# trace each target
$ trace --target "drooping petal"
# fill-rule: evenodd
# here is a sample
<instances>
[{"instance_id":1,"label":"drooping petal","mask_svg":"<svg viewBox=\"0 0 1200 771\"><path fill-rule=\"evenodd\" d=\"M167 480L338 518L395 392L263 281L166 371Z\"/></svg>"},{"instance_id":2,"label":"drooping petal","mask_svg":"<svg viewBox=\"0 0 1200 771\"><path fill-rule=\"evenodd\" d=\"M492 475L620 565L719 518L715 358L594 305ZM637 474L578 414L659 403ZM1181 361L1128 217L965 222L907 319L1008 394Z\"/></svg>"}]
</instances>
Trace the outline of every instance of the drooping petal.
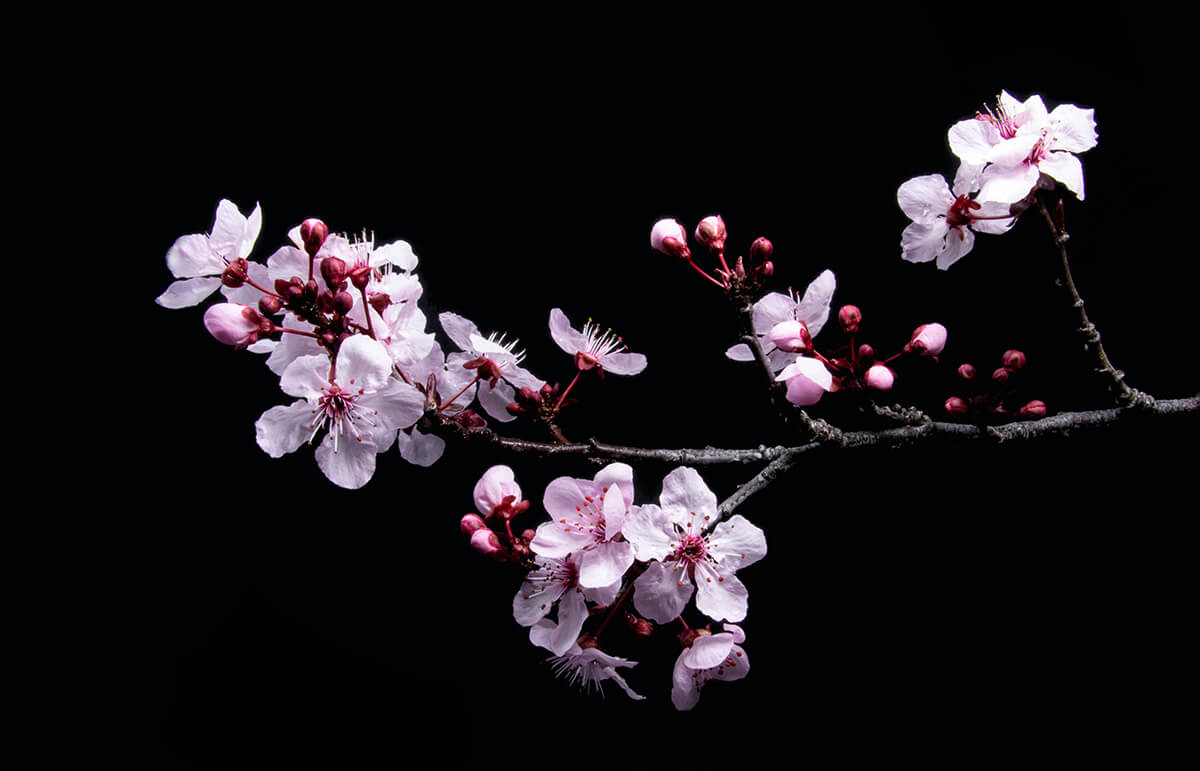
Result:
<instances>
[{"instance_id":1,"label":"drooping petal","mask_svg":"<svg viewBox=\"0 0 1200 771\"><path fill-rule=\"evenodd\" d=\"M581 332L572 328L568 318L561 309L555 308L550 311L549 326L551 337L562 350L572 355L587 350L587 338Z\"/></svg>"},{"instance_id":2,"label":"drooping petal","mask_svg":"<svg viewBox=\"0 0 1200 771\"><path fill-rule=\"evenodd\" d=\"M168 287L156 300L160 306L171 309L175 309L194 306L207 298L221 286L221 281L219 277L195 277L172 282Z\"/></svg>"},{"instance_id":3,"label":"drooping petal","mask_svg":"<svg viewBox=\"0 0 1200 771\"><path fill-rule=\"evenodd\" d=\"M776 380L787 384L786 397L788 401L799 406L809 406L818 402L824 393L832 389L832 373L819 361L810 357L800 356L777 375Z\"/></svg>"},{"instance_id":4,"label":"drooping petal","mask_svg":"<svg viewBox=\"0 0 1200 771\"><path fill-rule=\"evenodd\" d=\"M647 359L645 355L638 353L619 352L606 354L599 357L600 366L608 373L626 376L635 375L643 371L647 365Z\"/></svg>"},{"instance_id":5,"label":"drooping petal","mask_svg":"<svg viewBox=\"0 0 1200 771\"><path fill-rule=\"evenodd\" d=\"M706 669L715 667L723 662L730 653L735 641L731 633L719 633L719 634L698 636L691 646L684 650L682 657L685 664L691 669Z\"/></svg>"},{"instance_id":6,"label":"drooping petal","mask_svg":"<svg viewBox=\"0 0 1200 771\"><path fill-rule=\"evenodd\" d=\"M640 615L657 623L664 624L675 620L683 610L692 595L694 588L691 581L677 563L666 563L655 561L635 580L633 601L635 608Z\"/></svg>"},{"instance_id":7,"label":"drooping petal","mask_svg":"<svg viewBox=\"0 0 1200 771\"><path fill-rule=\"evenodd\" d=\"M219 275L224 271L226 264L211 246L208 237L202 234L189 234L176 239L166 254L167 267L176 278Z\"/></svg>"},{"instance_id":8,"label":"drooping petal","mask_svg":"<svg viewBox=\"0 0 1200 771\"><path fill-rule=\"evenodd\" d=\"M1085 197L1084 183L1081 160L1069 152L1051 152L1038 164L1041 171L1061 183L1074 193L1082 201Z\"/></svg>"},{"instance_id":9,"label":"drooping petal","mask_svg":"<svg viewBox=\"0 0 1200 771\"><path fill-rule=\"evenodd\" d=\"M915 222L910 224L904 229L901 240L902 258L908 262L920 263L932 261L944 250L947 231L945 218L940 218L928 224Z\"/></svg>"},{"instance_id":10,"label":"drooping petal","mask_svg":"<svg viewBox=\"0 0 1200 771\"><path fill-rule=\"evenodd\" d=\"M754 563L763 558L767 552L767 545L765 535L761 529L738 513L715 526L708 540L708 553L725 569L733 571Z\"/></svg>"},{"instance_id":11,"label":"drooping petal","mask_svg":"<svg viewBox=\"0 0 1200 771\"><path fill-rule=\"evenodd\" d=\"M256 440L259 446L272 458L278 458L295 451L310 438L313 430L313 413L307 401L300 400L290 405L273 407L265 411L255 423Z\"/></svg>"},{"instance_id":12,"label":"drooping petal","mask_svg":"<svg viewBox=\"0 0 1200 771\"><path fill-rule=\"evenodd\" d=\"M671 700L676 709L682 711L688 711L692 709L699 703L701 682L698 673L684 663L684 650L676 660L672 674L672 683Z\"/></svg>"},{"instance_id":13,"label":"drooping petal","mask_svg":"<svg viewBox=\"0 0 1200 771\"><path fill-rule=\"evenodd\" d=\"M944 216L954 202L954 198L944 177L940 174L930 174L909 179L898 188L897 201L903 212L914 222L928 224L940 216Z\"/></svg>"},{"instance_id":14,"label":"drooping petal","mask_svg":"<svg viewBox=\"0 0 1200 771\"><path fill-rule=\"evenodd\" d=\"M820 332L829 317L832 298L836 288L836 280L832 271L827 269L809 284L803 296L797 304L795 312L799 321L803 321L807 325L810 336L814 337Z\"/></svg>"},{"instance_id":15,"label":"drooping petal","mask_svg":"<svg viewBox=\"0 0 1200 771\"><path fill-rule=\"evenodd\" d=\"M735 361L744 362L754 361L754 355L750 346L744 343L740 343L732 346L726 350L725 355L729 358Z\"/></svg>"},{"instance_id":16,"label":"drooping petal","mask_svg":"<svg viewBox=\"0 0 1200 771\"><path fill-rule=\"evenodd\" d=\"M975 236L971 229L963 227L949 229L945 241L945 249L937 257L937 268L945 270L966 254L970 252L974 245Z\"/></svg>"},{"instance_id":17,"label":"drooping petal","mask_svg":"<svg viewBox=\"0 0 1200 771\"><path fill-rule=\"evenodd\" d=\"M513 612L515 621L522 626L531 626L546 616L550 611L554 603L561 598L568 587L561 581L534 581L526 580L522 584L513 600Z\"/></svg>"},{"instance_id":18,"label":"drooping petal","mask_svg":"<svg viewBox=\"0 0 1200 771\"><path fill-rule=\"evenodd\" d=\"M401 456L405 461L421 467L428 467L433 465L442 455L446 446L446 441L440 437L433 434L426 434L415 428L411 432L403 431L397 432L396 441Z\"/></svg>"},{"instance_id":19,"label":"drooping petal","mask_svg":"<svg viewBox=\"0 0 1200 771\"><path fill-rule=\"evenodd\" d=\"M733 572L728 572L707 562L698 562L695 569L696 595L696 608L713 620L738 622L745 618L748 607L748 590Z\"/></svg>"},{"instance_id":20,"label":"drooping petal","mask_svg":"<svg viewBox=\"0 0 1200 771\"><path fill-rule=\"evenodd\" d=\"M683 528L685 532L698 534L709 519L717 514L717 498L694 468L688 467L679 467L670 472L664 479L660 502L662 509L673 522Z\"/></svg>"},{"instance_id":21,"label":"drooping petal","mask_svg":"<svg viewBox=\"0 0 1200 771\"><path fill-rule=\"evenodd\" d=\"M507 406L514 401L515 391L512 386L501 380L493 385L487 382L480 382L477 394L478 401L491 418L499 422L508 422L515 420L516 416L507 410Z\"/></svg>"},{"instance_id":22,"label":"drooping petal","mask_svg":"<svg viewBox=\"0 0 1200 771\"><path fill-rule=\"evenodd\" d=\"M314 453L318 466L328 479L340 487L347 489L358 489L364 486L372 477L376 467L377 448L369 436L364 435L360 440L351 433L347 433L337 438L336 444L331 430Z\"/></svg>"},{"instance_id":23,"label":"drooping petal","mask_svg":"<svg viewBox=\"0 0 1200 771\"><path fill-rule=\"evenodd\" d=\"M580 554L579 585L588 588L605 587L619 580L634 562L633 546L629 543L621 541L602 542Z\"/></svg>"},{"instance_id":24,"label":"drooping petal","mask_svg":"<svg viewBox=\"0 0 1200 771\"><path fill-rule=\"evenodd\" d=\"M557 655L562 655L574 646L582 630L583 625L589 615L582 591L579 587L569 587L562 595L557 604L557 618L558 626L548 640L550 650Z\"/></svg>"}]
</instances>

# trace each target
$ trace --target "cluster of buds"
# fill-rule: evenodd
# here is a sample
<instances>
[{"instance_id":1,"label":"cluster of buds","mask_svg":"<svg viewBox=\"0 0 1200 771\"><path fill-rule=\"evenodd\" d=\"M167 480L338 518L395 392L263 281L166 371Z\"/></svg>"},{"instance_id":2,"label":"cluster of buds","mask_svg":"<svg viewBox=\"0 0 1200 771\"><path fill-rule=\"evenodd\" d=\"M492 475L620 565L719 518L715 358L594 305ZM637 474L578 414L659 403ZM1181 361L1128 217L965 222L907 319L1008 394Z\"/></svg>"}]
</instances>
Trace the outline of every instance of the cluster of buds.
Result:
<instances>
[{"instance_id":1,"label":"cluster of buds","mask_svg":"<svg viewBox=\"0 0 1200 771\"><path fill-rule=\"evenodd\" d=\"M513 534L512 519L530 508L530 502L522 498L521 490L510 467L499 464L489 469L476 484L473 495L477 513L469 513L460 518L460 531L468 537L472 549L501 561L521 563L528 561L531 554L529 546L535 535L534 530L527 530L518 535Z\"/></svg>"},{"instance_id":2,"label":"cluster of buds","mask_svg":"<svg viewBox=\"0 0 1200 771\"><path fill-rule=\"evenodd\" d=\"M1000 366L994 369L989 377L981 377L976 367L969 363L961 364L956 372L962 381L975 387L976 393L968 398L953 396L945 401L945 411L955 415L964 415L1035 418L1043 417L1047 412L1046 404L1040 400L1024 400L1016 397L1020 374L1026 363L1026 355L1019 350L1011 349L1004 352L1001 358Z\"/></svg>"},{"instance_id":3,"label":"cluster of buds","mask_svg":"<svg viewBox=\"0 0 1200 771\"><path fill-rule=\"evenodd\" d=\"M559 383L550 384L546 383L539 390L524 386L516 392L514 401L507 405L507 411L514 416L529 415L545 420L552 420L562 407L577 403L577 399L565 395L566 393Z\"/></svg>"},{"instance_id":4,"label":"cluster of buds","mask_svg":"<svg viewBox=\"0 0 1200 771\"><path fill-rule=\"evenodd\" d=\"M696 264L683 226L674 219L661 219L651 228L651 247L657 251L686 261L710 282L728 291L739 289L756 289L775 272L772 260L773 246L768 239L761 237L752 242L747 257L738 256L731 267L726 258L725 250L728 235L725 223L720 215L710 215L700 221L694 232L694 238L719 260L719 266L714 269L715 277Z\"/></svg>"}]
</instances>

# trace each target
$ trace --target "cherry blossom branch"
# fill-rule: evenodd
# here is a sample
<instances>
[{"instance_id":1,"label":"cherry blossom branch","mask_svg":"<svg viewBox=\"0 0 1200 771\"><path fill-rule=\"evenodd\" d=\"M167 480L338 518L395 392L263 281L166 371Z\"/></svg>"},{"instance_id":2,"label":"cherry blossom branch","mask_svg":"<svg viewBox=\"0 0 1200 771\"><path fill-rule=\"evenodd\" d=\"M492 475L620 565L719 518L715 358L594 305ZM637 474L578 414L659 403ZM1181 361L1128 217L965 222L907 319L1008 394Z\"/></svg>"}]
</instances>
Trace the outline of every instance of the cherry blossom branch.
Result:
<instances>
[{"instance_id":1,"label":"cherry blossom branch","mask_svg":"<svg viewBox=\"0 0 1200 771\"><path fill-rule=\"evenodd\" d=\"M1116 389L1118 402L1125 405L1142 404L1153 401L1152 397L1129 386L1124 380L1124 373L1114 367L1108 358L1101 341L1101 336L1097 328L1090 320L1084 308L1084 302L1075 285L1069 263L1066 246L1069 236L1066 232L1060 216L1057 221L1048 210L1043 199L1039 196L1037 200L1038 208L1051 231L1059 250L1063 274L1062 283L1070 294L1073 301L1073 306L1078 309L1081 325L1077 331L1085 338L1085 347L1095 353L1098 365L1094 372L1108 376L1111 380L1110 388Z\"/></svg>"}]
</instances>

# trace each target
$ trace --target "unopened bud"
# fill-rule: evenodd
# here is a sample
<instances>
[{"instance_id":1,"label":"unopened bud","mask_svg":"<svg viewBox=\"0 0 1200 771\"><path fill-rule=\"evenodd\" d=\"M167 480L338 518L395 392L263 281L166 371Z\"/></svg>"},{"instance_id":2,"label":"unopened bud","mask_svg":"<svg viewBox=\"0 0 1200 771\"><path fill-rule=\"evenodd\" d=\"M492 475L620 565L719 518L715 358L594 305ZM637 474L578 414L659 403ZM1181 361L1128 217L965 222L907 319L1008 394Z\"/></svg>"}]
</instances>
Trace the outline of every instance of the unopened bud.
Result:
<instances>
[{"instance_id":1,"label":"unopened bud","mask_svg":"<svg viewBox=\"0 0 1200 771\"><path fill-rule=\"evenodd\" d=\"M859 360L865 363L874 362L875 354L873 347L868 344L860 344L857 350L857 356Z\"/></svg>"},{"instance_id":2,"label":"unopened bud","mask_svg":"<svg viewBox=\"0 0 1200 771\"><path fill-rule=\"evenodd\" d=\"M947 338L947 329L939 323L922 324L914 330L911 340L905 347L905 352L914 353L925 356L938 356L944 348Z\"/></svg>"},{"instance_id":3,"label":"unopened bud","mask_svg":"<svg viewBox=\"0 0 1200 771\"><path fill-rule=\"evenodd\" d=\"M381 292L371 293L368 301L371 306L378 314L382 315L391 304L391 300L389 295Z\"/></svg>"},{"instance_id":4,"label":"unopened bud","mask_svg":"<svg viewBox=\"0 0 1200 771\"><path fill-rule=\"evenodd\" d=\"M369 265L364 264L357 265L348 272L348 277L350 281L357 289L361 290L365 289L370 282L373 275L373 270Z\"/></svg>"},{"instance_id":5,"label":"unopened bud","mask_svg":"<svg viewBox=\"0 0 1200 771\"><path fill-rule=\"evenodd\" d=\"M845 305L838 311L838 319L844 332L852 335L857 333L862 319L862 315L860 309L853 305Z\"/></svg>"},{"instance_id":6,"label":"unopened bud","mask_svg":"<svg viewBox=\"0 0 1200 771\"><path fill-rule=\"evenodd\" d=\"M686 243L687 239L686 233L681 225L675 219L665 218L656 222L651 231L651 246L657 251L683 259L690 259L691 255Z\"/></svg>"},{"instance_id":7,"label":"unopened bud","mask_svg":"<svg viewBox=\"0 0 1200 771\"><path fill-rule=\"evenodd\" d=\"M325 257L321 262L320 269L321 274L329 288L335 290L339 288L346 280L347 267L345 261L340 258L333 256Z\"/></svg>"},{"instance_id":8,"label":"unopened bud","mask_svg":"<svg viewBox=\"0 0 1200 771\"><path fill-rule=\"evenodd\" d=\"M244 284L248 276L248 262L243 258L237 258L232 260L222 273L221 278L221 282L224 286L232 288L239 288Z\"/></svg>"},{"instance_id":9,"label":"unopened bud","mask_svg":"<svg viewBox=\"0 0 1200 771\"><path fill-rule=\"evenodd\" d=\"M750 247L749 254L750 260L752 265L765 264L771 257L773 253L773 245L771 241L764 237L759 237L753 241Z\"/></svg>"},{"instance_id":10,"label":"unopened bud","mask_svg":"<svg viewBox=\"0 0 1200 771\"><path fill-rule=\"evenodd\" d=\"M279 297L272 295L264 295L259 300L258 304L260 312L266 315L273 315L279 312L282 307L282 302Z\"/></svg>"},{"instance_id":11,"label":"unopened bud","mask_svg":"<svg viewBox=\"0 0 1200 771\"><path fill-rule=\"evenodd\" d=\"M470 538L470 544L472 548L481 553L491 555L498 553L501 548L501 544L496 534L490 529L483 527L472 532Z\"/></svg>"},{"instance_id":12,"label":"unopened bud","mask_svg":"<svg viewBox=\"0 0 1200 771\"><path fill-rule=\"evenodd\" d=\"M1029 417L1044 417L1047 413L1047 406L1042 400L1032 400L1023 406L1018 410L1018 414Z\"/></svg>"},{"instance_id":13,"label":"unopened bud","mask_svg":"<svg viewBox=\"0 0 1200 771\"><path fill-rule=\"evenodd\" d=\"M881 391L888 391L894 386L894 373L887 367L881 364L876 364L868 369L864 379L868 388Z\"/></svg>"},{"instance_id":14,"label":"unopened bud","mask_svg":"<svg viewBox=\"0 0 1200 771\"><path fill-rule=\"evenodd\" d=\"M354 297L348 291L341 291L336 294L333 299L333 306L335 311L343 315L348 314L354 305Z\"/></svg>"},{"instance_id":15,"label":"unopened bud","mask_svg":"<svg viewBox=\"0 0 1200 771\"><path fill-rule=\"evenodd\" d=\"M773 262L771 261L764 261L759 267L755 269L756 274L757 274L764 278L768 278L772 276L774 271Z\"/></svg>"},{"instance_id":16,"label":"unopened bud","mask_svg":"<svg viewBox=\"0 0 1200 771\"><path fill-rule=\"evenodd\" d=\"M964 399L956 396L948 398L944 405L946 411L952 414L966 414L969 410L969 405Z\"/></svg>"},{"instance_id":17,"label":"unopened bud","mask_svg":"<svg viewBox=\"0 0 1200 771\"><path fill-rule=\"evenodd\" d=\"M991 378L996 384L1003 384L1007 382L1010 374L1010 370L1004 367L1000 367L993 371Z\"/></svg>"},{"instance_id":18,"label":"unopened bud","mask_svg":"<svg viewBox=\"0 0 1200 771\"><path fill-rule=\"evenodd\" d=\"M505 410L511 415L518 416L527 412L526 408L522 406L519 402L514 401L507 404Z\"/></svg>"},{"instance_id":19,"label":"unopened bud","mask_svg":"<svg viewBox=\"0 0 1200 771\"><path fill-rule=\"evenodd\" d=\"M256 341L266 322L253 308L239 304L226 302L210 306L204 314L203 322L207 330L219 341L225 344L241 348Z\"/></svg>"},{"instance_id":20,"label":"unopened bud","mask_svg":"<svg viewBox=\"0 0 1200 771\"><path fill-rule=\"evenodd\" d=\"M460 530L464 535L471 536L476 531L486 527L484 520L478 514L470 513L463 516L460 520Z\"/></svg>"},{"instance_id":21,"label":"unopened bud","mask_svg":"<svg viewBox=\"0 0 1200 771\"><path fill-rule=\"evenodd\" d=\"M1026 358L1024 352L1014 349L1010 349L1002 354L1002 363L1004 367L1013 370L1021 369L1026 364Z\"/></svg>"},{"instance_id":22,"label":"unopened bud","mask_svg":"<svg viewBox=\"0 0 1200 771\"><path fill-rule=\"evenodd\" d=\"M768 339L779 349L790 352L807 352L812 350L812 339L807 326L803 321L795 320L787 320L774 325L768 334Z\"/></svg>"},{"instance_id":23,"label":"unopened bud","mask_svg":"<svg viewBox=\"0 0 1200 771\"><path fill-rule=\"evenodd\" d=\"M701 220L695 231L695 238L714 252L723 254L725 247L725 242L727 235L726 227L720 215L711 215Z\"/></svg>"},{"instance_id":24,"label":"unopened bud","mask_svg":"<svg viewBox=\"0 0 1200 771\"><path fill-rule=\"evenodd\" d=\"M971 363L962 363L957 370L957 374L963 379L969 382L974 380L977 374L976 368Z\"/></svg>"},{"instance_id":25,"label":"unopened bud","mask_svg":"<svg viewBox=\"0 0 1200 771\"><path fill-rule=\"evenodd\" d=\"M306 252L311 257L316 255L328 236L329 230L326 224L319 219L310 218L303 221L300 226L300 236Z\"/></svg>"},{"instance_id":26,"label":"unopened bud","mask_svg":"<svg viewBox=\"0 0 1200 771\"><path fill-rule=\"evenodd\" d=\"M649 621L628 612L625 615L627 626L637 635L641 637L650 637L653 633L654 625Z\"/></svg>"}]
</instances>

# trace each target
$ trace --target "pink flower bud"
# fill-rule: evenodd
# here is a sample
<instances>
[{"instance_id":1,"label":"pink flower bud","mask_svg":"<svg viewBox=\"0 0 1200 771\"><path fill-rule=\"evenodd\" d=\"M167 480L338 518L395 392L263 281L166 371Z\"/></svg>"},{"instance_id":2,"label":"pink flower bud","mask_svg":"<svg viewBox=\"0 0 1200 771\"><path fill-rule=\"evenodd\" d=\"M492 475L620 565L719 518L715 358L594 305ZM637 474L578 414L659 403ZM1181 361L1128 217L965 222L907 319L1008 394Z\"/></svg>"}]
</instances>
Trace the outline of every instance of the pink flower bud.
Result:
<instances>
[{"instance_id":1,"label":"pink flower bud","mask_svg":"<svg viewBox=\"0 0 1200 771\"><path fill-rule=\"evenodd\" d=\"M651 247L663 253L683 259L691 259L690 251L686 245L687 236L682 226L674 219L667 218L657 221L651 230Z\"/></svg>"},{"instance_id":2,"label":"pink flower bud","mask_svg":"<svg viewBox=\"0 0 1200 771\"><path fill-rule=\"evenodd\" d=\"M832 390L832 375L821 362L813 358L802 356L778 374L776 381L785 382L787 387L786 396L788 401L799 406L809 406L817 403L825 392Z\"/></svg>"},{"instance_id":3,"label":"pink flower bud","mask_svg":"<svg viewBox=\"0 0 1200 771\"><path fill-rule=\"evenodd\" d=\"M302 222L300 228L300 237L309 256L315 256L327 238L329 231L328 227L321 219L309 218Z\"/></svg>"},{"instance_id":4,"label":"pink flower bud","mask_svg":"<svg viewBox=\"0 0 1200 771\"><path fill-rule=\"evenodd\" d=\"M861 310L853 305L845 305L838 311L838 320L844 332L848 334L857 334L862 318Z\"/></svg>"},{"instance_id":5,"label":"pink flower bud","mask_svg":"<svg viewBox=\"0 0 1200 771\"><path fill-rule=\"evenodd\" d=\"M485 527L473 531L470 538L470 544L472 548L481 553L491 555L497 554L501 548L501 544L499 539L493 531Z\"/></svg>"},{"instance_id":6,"label":"pink flower bud","mask_svg":"<svg viewBox=\"0 0 1200 771\"><path fill-rule=\"evenodd\" d=\"M749 252L750 260L752 265L765 264L771 257L773 253L773 243L764 237L759 237L751 244Z\"/></svg>"},{"instance_id":7,"label":"pink flower bud","mask_svg":"<svg viewBox=\"0 0 1200 771\"><path fill-rule=\"evenodd\" d=\"M948 398L944 405L945 410L952 414L964 414L968 412L969 406L965 400L959 397L955 396Z\"/></svg>"},{"instance_id":8,"label":"pink flower bud","mask_svg":"<svg viewBox=\"0 0 1200 771\"><path fill-rule=\"evenodd\" d=\"M263 328L264 320L253 308L235 303L220 303L209 307L203 317L204 326L217 340L225 344L237 347L244 347L256 341Z\"/></svg>"},{"instance_id":9,"label":"pink flower bud","mask_svg":"<svg viewBox=\"0 0 1200 771\"><path fill-rule=\"evenodd\" d=\"M282 302L279 297L272 295L263 295L259 300L259 311L266 315L273 315L279 312L282 307Z\"/></svg>"},{"instance_id":10,"label":"pink flower bud","mask_svg":"<svg viewBox=\"0 0 1200 771\"><path fill-rule=\"evenodd\" d=\"M495 465L488 469L481 477L475 486L473 496L477 511L485 517L490 517L501 507L511 506L513 502L521 500L521 490L515 481L513 469L505 465Z\"/></svg>"},{"instance_id":11,"label":"pink flower bud","mask_svg":"<svg viewBox=\"0 0 1200 771\"><path fill-rule=\"evenodd\" d=\"M1011 349L1002 354L1002 365L1009 369L1015 370L1020 369L1025 365L1026 359L1025 355L1022 351Z\"/></svg>"},{"instance_id":12,"label":"pink flower bud","mask_svg":"<svg viewBox=\"0 0 1200 771\"><path fill-rule=\"evenodd\" d=\"M975 379L977 373L975 367L969 363L965 363L960 365L957 371L959 377L969 382Z\"/></svg>"},{"instance_id":13,"label":"pink flower bud","mask_svg":"<svg viewBox=\"0 0 1200 771\"><path fill-rule=\"evenodd\" d=\"M881 391L888 391L893 387L894 381L894 373L887 367L881 364L875 364L867 370L865 377L865 382L868 388Z\"/></svg>"},{"instance_id":14,"label":"pink flower bud","mask_svg":"<svg viewBox=\"0 0 1200 771\"><path fill-rule=\"evenodd\" d=\"M914 331L911 339L905 348L905 352L913 352L926 356L938 356L944 348L947 338L947 329L939 323L922 324Z\"/></svg>"},{"instance_id":15,"label":"pink flower bud","mask_svg":"<svg viewBox=\"0 0 1200 771\"><path fill-rule=\"evenodd\" d=\"M701 220L695 231L695 237L713 251L719 253L724 251L727 232L725 224L719 215L711 215Z\"/></svg>"},{"instance_id":16,"label":"pink flower bud","mask_svg":"<svg viewBox=\"0 0 1200 771\"><path fill-rule=\"evenodd\" d=\"M320 266L320 272L328 287L335 290L339 287L346 281L347 267L345 261L340 258L334 256L330 256L323 259Z\"/></svg>"},{"instance_id":17,"label":"pink flower bud","mask_svg":"<svg viewBox=\"0 0 1200 771\"><path fill-rule=\"evenodd\" d=\"M768 332L768 339L781 350L792 352L807 352L812 350L812 340L807 326L804 322L797 320L789 320L778 323Z\"/></svg>"},{"instance_id":18,"label":"pink flower bud","mask_svg":"<svg viewBox=\"0 0 1200 771\"><path fill-rule=\"evenodd\" d=\"M863 363L869 363L873 361L875 357L875 352L872 346L868 344L861 344L857 350L857 356Z\"/></svg>"},{"instance_id":19,"label":"pink flower bud","mask_svg":"<svg viewBox=\"0 0 1200 771\"><path fill-rule=\"evenodd\" d=\"M1044 417L1047 413L1047 406L1042 400L1032 400L1023 406L1018 410L1018 414L1029 417Z\"/></svg>"},{"instance_id":20,"label":"pink flower bud","mask_svg":"<svg viewBox=\"0 0 1200 771\"><path fill-rule=\"evenodd\" d=\"M1003 384L1007 382L1010 374L1010 370L1004 367L1000 367L993 371L991 378L996 384Z\"/></svg>"},{"instance_id":21,"label":"pink flower bud","mask_svg":"<svg viewBox=\"0 0 1200 771\"><path fill-rule=\"evenodd\" d=\"M478 515L473 513L469 513L460 518L460 530L465 535L470 536L476 531L486 527L484 520Z\"/></svg>"}]
</instances>

